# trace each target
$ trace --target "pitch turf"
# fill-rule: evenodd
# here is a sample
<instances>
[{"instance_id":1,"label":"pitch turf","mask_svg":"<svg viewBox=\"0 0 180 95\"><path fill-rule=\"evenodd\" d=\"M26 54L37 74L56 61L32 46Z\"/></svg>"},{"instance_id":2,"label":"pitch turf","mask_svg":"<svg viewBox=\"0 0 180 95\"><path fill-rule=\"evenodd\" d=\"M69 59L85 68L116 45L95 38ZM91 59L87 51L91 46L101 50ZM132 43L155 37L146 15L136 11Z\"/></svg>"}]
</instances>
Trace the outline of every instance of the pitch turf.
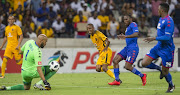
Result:
<instances>
[{"instance_id":1,"label":"pitch turf","mask_svg":"<svg viewBox=\"0 0 180 95\"><path fill-rule=\"evenodd\" d=\"M51 84L52 90L48 91L41 91L36 89L36 91L31 85L31 90L27 91L0 91L0 95L44 95L42 94L49 95L166 95L165 91L167 90L168 85L165 80L165 78L161 80L159 78L159 72L147 72L147 82L146 86L142 86L141 80L138 76L131 73L122 73L121 72L120 77L123 82L120 86L111 86L106 83L111 82L114 80L104 73L84 73L74 74L76 73L70 74L57 74L52 77L48 82ZM18 84L22 84L21 74L6 74L6 78L2 79L0 79L0 85L4 85L9 86ZM179 82L180 76L180 72L171 72L173 79L173 81L176 86L176 88L174 92L169 94L174 95L180 95L180 80ZM33 80L32 85L36 82L39 81L39 78Z\"/></svg>"}]
</instances>

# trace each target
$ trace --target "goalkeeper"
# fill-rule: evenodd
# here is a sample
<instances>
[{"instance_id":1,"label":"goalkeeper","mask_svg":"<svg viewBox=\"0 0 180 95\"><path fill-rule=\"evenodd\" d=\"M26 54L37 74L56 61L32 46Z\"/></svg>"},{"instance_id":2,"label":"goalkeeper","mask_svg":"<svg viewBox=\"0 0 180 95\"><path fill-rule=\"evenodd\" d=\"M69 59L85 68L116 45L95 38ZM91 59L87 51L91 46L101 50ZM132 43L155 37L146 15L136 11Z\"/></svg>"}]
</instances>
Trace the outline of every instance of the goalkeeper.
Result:
<instances>
[{"instance_id":1,"label":"goalkeeper","mask_svg":"<svg viewBox=\"0 0 180 95\"><path fill-rule=\"evenodd\" d=\"M1 87L0 90L29 90L31 85L32 79L34 78L38 78L40 77L43 82L45 87L44 90L49 90L51 89L50 85L46 80L44 75L46 75L45 70L46 67L41 68L42 64L41 61L42 53L40 49L41 48L43 48L46 44L47 40L47 36L43 34L40 34L38 37L38 39L36 41L32 40L27 41L22 47L20 53L23 53L23 63L21 69L22 67L21 73L24 85L21 84L13 86L6 87L4 86Z\"/></svg>"}]
</instances>

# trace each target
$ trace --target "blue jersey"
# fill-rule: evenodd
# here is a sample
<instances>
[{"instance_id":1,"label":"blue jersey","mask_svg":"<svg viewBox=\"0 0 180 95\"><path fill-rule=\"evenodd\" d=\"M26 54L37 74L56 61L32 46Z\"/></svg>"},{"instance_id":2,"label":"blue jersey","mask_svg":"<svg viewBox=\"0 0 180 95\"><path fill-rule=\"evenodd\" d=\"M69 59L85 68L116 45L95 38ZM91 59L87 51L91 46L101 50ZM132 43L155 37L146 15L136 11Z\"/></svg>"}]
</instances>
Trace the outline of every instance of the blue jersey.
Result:
<instances>
[{"instance_id":1,"label":"blue jersey","mask_svg":"<svg viewBox=\"0 0 180 95\"><path fill-rule=\"evenodd\" d=\"M157 47L167 50L171 50L172 52L175 48L175 46L173 42L173 37L172 37L174 30L174 24L173 19L169 16L165 16L167 17L161 18L160 17L159 22L157 28L157 35L156 40L158 40L158 42L156 46L159 46ZM164 40L165 39L167 40Z\"/></svg>"},{"instance_id":2,"label":"blue jersey","mask_svg":"<svg viewBox=\"0 0 180 95\"><path fill-rule=\"evenodd\" d=\"M125 33L126 37L128 35L130 35L136 32L140 32L138 31L138 27L136 23L134 22L132 22L126 29ZM137 37L133 37L135 38L126 38L126 43L127 47L138 47L137 41Z\"/></svg>"}]
</instances>

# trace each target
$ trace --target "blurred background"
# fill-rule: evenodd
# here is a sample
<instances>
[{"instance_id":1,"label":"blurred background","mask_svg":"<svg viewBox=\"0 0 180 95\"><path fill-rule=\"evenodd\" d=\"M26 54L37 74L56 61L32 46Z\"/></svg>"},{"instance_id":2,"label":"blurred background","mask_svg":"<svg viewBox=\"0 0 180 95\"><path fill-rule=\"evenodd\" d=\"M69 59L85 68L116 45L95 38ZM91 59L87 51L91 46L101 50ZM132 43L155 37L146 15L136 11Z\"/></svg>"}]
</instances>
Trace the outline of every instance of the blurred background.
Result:
<instances>
[{"instance_id":1,"label":"blurred background","mask_svg":"<svg viewBox=\"0 0 180 95\"><path fill-rule=\"evenodd\" d=\"M158 5L163 2L167 2L170 5L169 14L174 20L175 25L174 32L174 37L179 37L180 35L179 30L180 32L180 0L0 0L0 38L3 38L5 28L8 24L7 19L10 14L15 15L15 24L19 25L22 29L25 38L36 38L40 33L47 35L48 38L87 38L89 37L86 31L86 23L91 23L96 27L94 28L99 30L103 33L109 38L116 39L117 35L125 32L126 28L123 21L123 15L128 13L132 15L134 21L138 24L139 32L140 37L156 36L156 27L159 19L158 12Z\"/></svg>"}]
</instances>

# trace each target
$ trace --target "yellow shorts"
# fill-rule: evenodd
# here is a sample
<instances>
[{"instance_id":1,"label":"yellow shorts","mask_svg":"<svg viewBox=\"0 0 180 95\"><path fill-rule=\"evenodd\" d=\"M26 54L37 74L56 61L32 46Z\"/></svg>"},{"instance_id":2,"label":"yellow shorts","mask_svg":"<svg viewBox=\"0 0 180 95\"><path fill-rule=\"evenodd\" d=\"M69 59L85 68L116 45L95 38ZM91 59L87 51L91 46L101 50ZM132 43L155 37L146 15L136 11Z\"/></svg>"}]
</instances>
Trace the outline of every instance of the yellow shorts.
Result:
<instances>
[{"instance_id":1,"label":"yellow shorts","mask_svg":"<svg viewBox=\"0 0 180 95\"><path fill-rule=\"evenodd\" d=\"M20 47L17 51L15 48L10 47L6 47L5 51L4 56L9 57L11 59L12 59L14 54L15 60L20 60L21 58L21 54L19 54Z\"/></svg>"},{"instance_id":2,"label":"yellow shorts","mask_svg":"<svg viewBox=\"0 0 180 95\"><path fill-rule=\"evenodd\" d=\"M106 52L102 52L99 56L98 60L96 64L97 65L110 64L111 59L112 55L112 51L109 47L108 50Z\"/></svg>"}]
</instances>

